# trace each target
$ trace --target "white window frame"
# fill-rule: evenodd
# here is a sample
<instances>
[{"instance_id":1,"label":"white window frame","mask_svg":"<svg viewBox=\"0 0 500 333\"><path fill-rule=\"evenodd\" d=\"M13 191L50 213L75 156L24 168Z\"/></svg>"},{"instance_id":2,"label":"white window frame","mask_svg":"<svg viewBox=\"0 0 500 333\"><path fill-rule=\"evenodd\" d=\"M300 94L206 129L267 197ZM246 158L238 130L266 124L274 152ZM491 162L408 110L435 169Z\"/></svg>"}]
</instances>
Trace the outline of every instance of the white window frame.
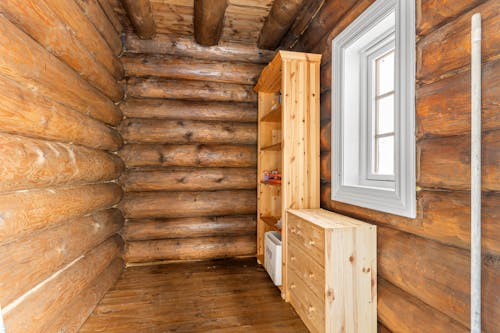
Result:
<instances>
[{"instance_id":1,"label":"white window frame","mask_svg":"<svg viewBox=\"0 0 500 333\"><path fill-rule=\"evenodd\" d=\"M331 199L342 202L406 217L416 218L415 137L415 2L406 0L377 0L332 41L332 186ZM390 41L391 33L395 44L395 97L394 102L395 114L394 139L395 149L394 176L372 175L370 170L368 151L371 147L369 126L372 121L368 115L368 105L372 92L367 91L369 76L367 54L377 43ZM394 21L396 26L388 29Z\"/></svg>"}]
</instances>

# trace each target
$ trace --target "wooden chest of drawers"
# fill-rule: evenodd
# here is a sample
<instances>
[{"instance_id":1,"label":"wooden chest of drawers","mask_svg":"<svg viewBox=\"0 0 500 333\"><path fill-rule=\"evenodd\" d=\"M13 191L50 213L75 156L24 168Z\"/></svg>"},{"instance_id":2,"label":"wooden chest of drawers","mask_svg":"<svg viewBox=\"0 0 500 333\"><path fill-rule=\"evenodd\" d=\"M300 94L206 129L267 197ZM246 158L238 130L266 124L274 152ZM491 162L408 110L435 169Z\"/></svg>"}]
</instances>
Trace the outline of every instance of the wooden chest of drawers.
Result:
<instances>
[{"instance_id":1,"label":"wooden chest of drawers","mask_svg":"<svg viewBox=\"0 0 500 333\"><path fill-rule=\"evenodd\" d=\"M286 298L292 305L311 332L340 332L373 333L377 332L376 257L376 226L321 209L288 210L286 245Z\"/></svg>"}]
</instances>

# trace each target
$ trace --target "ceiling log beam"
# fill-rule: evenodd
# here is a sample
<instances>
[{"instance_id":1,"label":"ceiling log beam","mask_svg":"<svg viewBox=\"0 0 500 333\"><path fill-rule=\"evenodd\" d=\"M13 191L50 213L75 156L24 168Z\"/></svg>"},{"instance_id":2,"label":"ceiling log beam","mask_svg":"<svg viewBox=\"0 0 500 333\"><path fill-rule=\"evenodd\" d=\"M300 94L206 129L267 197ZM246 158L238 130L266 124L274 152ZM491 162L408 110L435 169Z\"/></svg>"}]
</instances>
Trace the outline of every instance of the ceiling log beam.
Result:
<instances>
[{"instance_id":1,"label":"ceiling log beam","mask_svg":"<svg viewBox=\"0 0 500 333\"><path fill-rule=\"evenodd\" d=\"M137 35L142 39L149 39L153 38L156 34L156 27L153 15L152 10L151 4L149 0L123 0L123 3L129 17Z\"/></svg>"},{"instance_id":2,"label":"ceiling log beam","mask_svg":"<svg viewBox=\"0 0 500 333\"><path fill-rule=\"evenodd\" d=\"M194 0L194 15L193 19L194 27L194 36L197 43L204 46L210 46L217 45L219 41L223 31L225 11L228 5L227 0Z\"/></svg>"},{"instance_id":3,"label":"ceiling log beam","mask_svg":"<svg viewBox=\"0 0 500 333\"><path fill-rule=\"evenodd\" d=\"M291 27L304 4L304 0L276 0L273 5L269 14L261 30L257 44L259 48L263 49L274 50L279 46L281 41Z\"/></svg>"}]
</instances>

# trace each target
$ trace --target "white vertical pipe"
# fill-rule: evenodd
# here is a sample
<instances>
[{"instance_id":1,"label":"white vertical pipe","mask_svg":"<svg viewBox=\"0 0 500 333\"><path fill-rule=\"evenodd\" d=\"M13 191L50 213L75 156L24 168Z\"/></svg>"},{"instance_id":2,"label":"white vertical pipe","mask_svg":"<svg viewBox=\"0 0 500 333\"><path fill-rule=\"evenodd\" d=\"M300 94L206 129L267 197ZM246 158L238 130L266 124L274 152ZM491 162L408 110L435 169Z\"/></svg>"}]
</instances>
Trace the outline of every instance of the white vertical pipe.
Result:
<instances>
[{"instance_id":1,"label":"white vertical pipe","mask_svg":"<svg viewBox=\"0 0 500 333\"><path fill-rule=\"evenodd\" d=\"M481 333L481 17L479 13L472 15L471 24L471 333Z\"/></svg>"}]
</instances>

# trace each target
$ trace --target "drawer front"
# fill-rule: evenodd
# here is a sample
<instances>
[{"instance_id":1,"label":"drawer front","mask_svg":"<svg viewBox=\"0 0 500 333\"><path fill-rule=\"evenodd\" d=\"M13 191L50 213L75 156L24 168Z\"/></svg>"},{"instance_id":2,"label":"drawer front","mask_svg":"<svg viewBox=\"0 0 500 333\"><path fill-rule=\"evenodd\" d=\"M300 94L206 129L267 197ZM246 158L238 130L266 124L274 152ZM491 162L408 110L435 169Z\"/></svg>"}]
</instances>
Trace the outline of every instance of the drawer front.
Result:
<instances>
[{"instance_id":1,"label":"drawer front","mask_svg":"<svg viewBox=\"0 0 500 333\"><path fill-rule=\"evenodd\" d=\"M325 273L324 268L315 261L301 249L288 242L288 256L287 261L289 270L293 270L296 275L304 281L304 282L318 297L323 298L325 297Z\"/></svg>"},{"instance_id":2,"label":"drawer front","mask_svg":"<svg viewBox=\"0 0 500 333\"><path fill-rule=\"evenodd\" d=\"M288 270L287 281L289 293L289 298L290 302L310 331L314 333L318 332L322 333L325 332L325 308L324 299L320 299L299 277L293 270Z\"/></svg>"},{"instance_id":3,"label":"drawer front","mask_svg":"<svg viewBox=\"0 0 500 333\"><path fill-rule=\"evenodd\" d=\"M289 213L287 221L287 231L288 243L302 249L314 260L322 267L324 267L324 230Z\"/></svg>"}]
</instances>

